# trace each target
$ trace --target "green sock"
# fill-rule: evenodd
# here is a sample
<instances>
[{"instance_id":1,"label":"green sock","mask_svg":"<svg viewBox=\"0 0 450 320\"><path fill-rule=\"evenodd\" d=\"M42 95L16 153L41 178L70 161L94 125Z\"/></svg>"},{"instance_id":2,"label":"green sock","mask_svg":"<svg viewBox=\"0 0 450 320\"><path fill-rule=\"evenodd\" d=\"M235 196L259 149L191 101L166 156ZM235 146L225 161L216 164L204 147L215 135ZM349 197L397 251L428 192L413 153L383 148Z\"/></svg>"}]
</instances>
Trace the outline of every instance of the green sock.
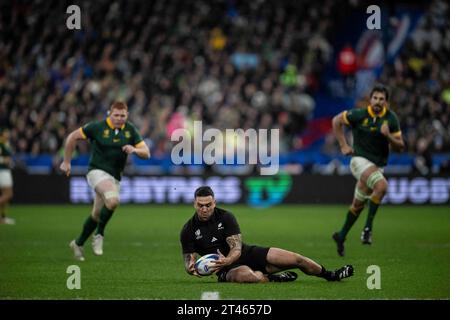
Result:
<instances>
[{"instance_id":1,"label":"green sock","mask_svg":"<svg viewBox=\"0 0 450 320\"><path fill-rule=\"evenodd\" d=\"M98 223L94 220L92 218L90 214L89 216L85 221L82 232L78 238L76 239L76 243L78 246L82 246L96 228Z\"/></svg>"},{"instance_id":2,"label":"green sock","mask_svg":"<svg viewBox=\"0 0 450 320\"><path fill-rule=\"evenodd\" d=\"M369 202L368 213L367 219L366 221L365 228L367 228L372 231L373 221L379 206L380 202L376 197L372 197Z\"/></svg>"},{"instance_id":3,"label":"green sock","mask_svg":"<svg viewBox=\"0 0 450 320\"><path fill-rule=\"evenodd\" d=\"M110 219L114 211L112 210L110 210L105 206L104 205L100 212L100 217L96 233L96 235L99 234L103 236L104 234L104 230L106 225Z\"/></svg>"},{"instance_id":4,"label":"green sock","mask_svg":"<svg viewBox=\"0 0 450 320\"><path fill-rule=\"evenodd\" d=\"M345 239L346 236L349 231L357 219L361 211L357 212L353 212L352 210L349 210L347 214L345 222L339 234L340 239Z\"/></svg>"}]
</instances>

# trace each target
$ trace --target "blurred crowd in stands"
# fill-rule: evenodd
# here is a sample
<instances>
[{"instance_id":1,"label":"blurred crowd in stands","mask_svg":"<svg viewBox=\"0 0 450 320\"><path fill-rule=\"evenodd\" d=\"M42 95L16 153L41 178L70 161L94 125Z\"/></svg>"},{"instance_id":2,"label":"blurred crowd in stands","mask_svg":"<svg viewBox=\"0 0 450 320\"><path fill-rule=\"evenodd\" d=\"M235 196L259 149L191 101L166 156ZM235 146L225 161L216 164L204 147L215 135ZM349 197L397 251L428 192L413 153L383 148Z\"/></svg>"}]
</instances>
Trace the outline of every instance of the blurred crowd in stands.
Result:
<instances>
[{"instance_id":1,"label":"blurred crowd in stands","mask_svg":"<svg viewBox=\"0 0 450 320\"><path fill-rule=\"evenodd\" d=\"M280 128L285 151L291 148L292 137L301 132L314 108L314 101L310 95L317 89L321 72L331 55L331 48L328 40L339 3L331 0L320 3L288 2L284 5L261 1L189 1L177 0L139 1L81 1L82 31L71 31L64 26L67 15L61 14L69 3L57 1L14 2L1 5L1 31L5 36L0 43L0 99L1 123L12 127L12 143L18 153L54 153L59 150L67 133L92 119L105 117L107 109L114 99L126 100L131 110L131 119L141 130L150 143L153 154L168 152L168 135L175 128L195 120L201 120L215 128Z\"/></svg>"},{"instance_id":2,"label":"blurred crowd in stands","mask_svg":"<svg viewBox=\"0 0 450 320\"><path fill-rule=\"evenodd\" d=\"M304 130L315 108L314 94L320 90L321 75L333 55L333 29L345 16L346 7L354 5L358 1L265 1L223 0L77 1L82 13L82 29L78 31L66 29L68 1L51 1L38 0L3 2L0 6L0 126L9 127L12 147L17 154L27 153L32 155L60 153L64 139L69 132L90 121L103 118L113 100L126 101L130 108L130 120L135 123L148 143L154 156L167 154L171 149L170 134L179 127L191 128L193 121L198 120L214 128L279 128L281 140L280 153L297 149L296 139ZM381 79L392 89L392 104L400 118L409 152L421 153L426 163L431 152L449 152L449 119L450 89L449 69L450 33L448 4L443 1L435 1L411 39L393 65L387 65ZM80 154L88 151L88 144L78 144Z\"/></svg>"},{"instance_id":3,"label":"blurred crowd in stands","mask_svg":"<svg viewBox=\"0 0 450 320\"><path fill-rule=\"evenodd\" d=\"M381 80L391 88L392 94L391 103L400 118L405 141L409 152L418 154L415 165L419 172L426 174L431 166L431 157L433 153L450 152L450 49L450 22L448 18L450 14L450 6L448 2L440 0L432 2L427 12L421 19L417 28L405 45L401 53L392 65L386 65ZM449 164L445 163L445 171L450 169Z\"/></svg>"}]
</instances>

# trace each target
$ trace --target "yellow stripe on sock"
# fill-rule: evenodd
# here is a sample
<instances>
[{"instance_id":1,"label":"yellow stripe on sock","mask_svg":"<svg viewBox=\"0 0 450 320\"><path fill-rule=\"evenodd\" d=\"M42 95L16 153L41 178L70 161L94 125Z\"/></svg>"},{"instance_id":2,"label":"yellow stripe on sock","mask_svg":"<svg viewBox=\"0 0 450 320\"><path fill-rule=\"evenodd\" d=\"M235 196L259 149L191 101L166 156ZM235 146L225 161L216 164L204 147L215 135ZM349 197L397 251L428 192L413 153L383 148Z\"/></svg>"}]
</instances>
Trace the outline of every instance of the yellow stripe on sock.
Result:
<instances>
[{"instance_id":1,"label":"yellow stripe on sock","mask_svg":"<svg viewBox=\"0 0 450 320\"><path fill-rule=\"evenodd\" d=\"M377 196L373 195L374 196L371 196L370 200L374 203L376 204L380 204L381 201L380 200Z\"/></svg>"}]
</instances>

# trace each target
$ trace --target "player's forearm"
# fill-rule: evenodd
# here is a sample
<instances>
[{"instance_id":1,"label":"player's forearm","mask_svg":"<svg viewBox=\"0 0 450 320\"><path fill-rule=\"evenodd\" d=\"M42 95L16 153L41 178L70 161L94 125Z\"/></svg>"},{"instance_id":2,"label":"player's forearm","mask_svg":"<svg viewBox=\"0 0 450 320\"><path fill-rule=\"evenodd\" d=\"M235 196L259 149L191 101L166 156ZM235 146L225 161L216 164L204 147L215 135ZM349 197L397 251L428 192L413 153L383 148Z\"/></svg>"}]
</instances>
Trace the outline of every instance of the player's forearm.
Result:
<instances>
[{"instance_id":1,"label":"player's forearm","mask_svg":"<svg viewBox=\"0 0 450 320\"><path fill-rule=\"evenodd\" d=\"M228 264L231 264L238 260L241 255L241 249L239 248L233 248L235 249L231 249L227 256Z\"/></svg>"},{"instance_id":2,"label":"player's forearm","mask_svg":"<svg viewBox=\"0 0 450 320\"><path fill-rule=\"evenodd\" d=\"M238 260L241 255L242 247L242 241L240 233L229 237L226 240L230 248L230 250L226 258L228 260L228 264L231 264Z\"/></svg>"},{"instance_id":3,"label":"player's forearm","mask_svg":"<svg viewBox=\"0 0 450 320\"><path fill-rule=\"evenodd\" d=\"M70 133L66 141L64 152L64 162L70 162L72 158L72 156L76 146L76 139L74 135L74 133Z\"/></svg>"},{"instance_id":4,"label":"player's forearm","mask_svg":"<svg viewBox=\"0 0 450 320\"><path fill-rule=\"evenodd\" d=\"M348 145L348 144L345 138L343 123L340 120L338 116L337 116L335 117L334 117L332 122L333 132L341 148Z\"/></svg>"},{"instance_id":5,"label":"player's forearm","mask_svg":"<svg viewBox=\"0 0 450 320\"><path fill-rule=\"evenodd\" d=\"M194 270L193 271L192 265L193 259L195 262L195 254L193 253L189 253L187 254L183 254L183 257L185 270L188 274L192 274Z\"/></svg>"},{"instance_id":6,"label":"player's forearm","mask_svg":"<svg viewBox=\"0 0 450 320\"><path fill-rule=\"evenodd\" d=\"M150 157L150 152L149 148L145 145L144 146L137 148L135 148L135 154L139 157L143 159L149 159Z\"/></svg>"},{"instance_id":7,"label":"player's forearm","mask_svg":"<svg viewBox=\"0 0 450 320\"><path fill-rule=\"evenodd\" d=\"M405 146L402 138L400 137L402 136L395 136L391 134L388 137L389 142L395 151L403 152Z\"/></svg>"}]
</instances>

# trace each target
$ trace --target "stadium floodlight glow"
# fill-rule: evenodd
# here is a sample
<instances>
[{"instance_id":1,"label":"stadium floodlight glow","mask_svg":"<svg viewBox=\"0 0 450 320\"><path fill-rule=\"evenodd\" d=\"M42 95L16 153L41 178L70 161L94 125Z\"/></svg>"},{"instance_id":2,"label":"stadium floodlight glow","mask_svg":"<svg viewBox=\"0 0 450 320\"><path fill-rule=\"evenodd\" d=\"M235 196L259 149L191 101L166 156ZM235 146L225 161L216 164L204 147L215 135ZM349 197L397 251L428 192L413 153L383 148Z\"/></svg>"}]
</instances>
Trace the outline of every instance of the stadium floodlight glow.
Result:
<instances>
[{"instance_id":1,"label":"stadium floodlight glow","mask_svg":"<svg viewBox=\"0 0 450 320\"><path fill-rule=\"evenodd\" d=\"M173 163L177 165L184 164L200 164L204 163L209 165L218 164L226 164L236 164L240 165L249 164L261 164L261 175L274 175L278 173L279 167L279 129L249 129L245 130L241 129L226 129L224 135L222 130L215 128L209 128L203 131L202 121L194 121L192 132L185 128L179 128L173 131L171 135L171 142L179 142L173 146L171 153L171 159ZM209 142L203 149L203 142Z\"/></svg>"}]
</instances>

